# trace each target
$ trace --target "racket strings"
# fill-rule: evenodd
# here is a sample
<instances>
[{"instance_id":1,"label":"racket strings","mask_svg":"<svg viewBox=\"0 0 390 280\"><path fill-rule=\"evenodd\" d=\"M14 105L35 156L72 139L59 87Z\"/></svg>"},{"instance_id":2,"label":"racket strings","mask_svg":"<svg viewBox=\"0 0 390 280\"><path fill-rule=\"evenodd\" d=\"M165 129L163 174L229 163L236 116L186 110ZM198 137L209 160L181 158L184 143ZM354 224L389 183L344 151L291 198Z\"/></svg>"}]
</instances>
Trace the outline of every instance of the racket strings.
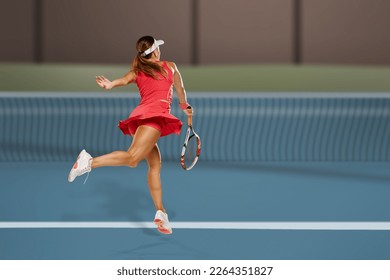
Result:
<instances>
[{"instance_id":1,"label":"racket strings","mask_svg":"<svg viewBox=\"0 0 390 280\"><path fill-rule=\"evenodd\" d=\"M189 166L195 161L197 154L197 141L196 137L193 136L189 138L184 156L184 161L187 166Z\"/></svg>"},{"instance_id":2,"label":"racket strings","mask_svg":"<svg viewBox=\"0 0 390 280\"><path fill-rule=\"evenodd\" d=\"M189 124L186 135L181 155L181 163L182 167L186 170L188 170L192 169L195 165L197 161L200 154L201 144L200 138L199 137L195 132L190 124Z\"/></svg>"}]
</instances>

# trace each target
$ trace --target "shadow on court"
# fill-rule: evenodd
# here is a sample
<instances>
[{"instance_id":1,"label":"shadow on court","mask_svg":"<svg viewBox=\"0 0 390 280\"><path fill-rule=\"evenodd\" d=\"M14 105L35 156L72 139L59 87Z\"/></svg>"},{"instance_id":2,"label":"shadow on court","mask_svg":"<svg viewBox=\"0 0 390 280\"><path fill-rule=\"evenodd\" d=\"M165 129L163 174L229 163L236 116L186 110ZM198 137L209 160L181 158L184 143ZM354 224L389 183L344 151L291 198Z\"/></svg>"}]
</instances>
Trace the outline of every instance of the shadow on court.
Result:
<instances>
[{"instance_id":1,"label":"shadow on court","mask_svg":"<svg viewBox=\"0 0 390 280\"><path fill-rule=\"evenodd\" d=\"M344 180L357 181L366 181L367 183L372 182L388 184L390 187L390 174L385 169L389 168L390 164L386 162L362 162L358 163L354 162L345 162L341 163L341 169L339 163L321 162L301 163L303 162L271 163L242 163L219 163L212 166L217 169L221 169L226 171L231 170L238 170L242 172L262 172L280 174L284 174L296 176L313 177L330 177ZM362 166L366 166L366 168L358 168Z\"/></svg>"}]
</instances>

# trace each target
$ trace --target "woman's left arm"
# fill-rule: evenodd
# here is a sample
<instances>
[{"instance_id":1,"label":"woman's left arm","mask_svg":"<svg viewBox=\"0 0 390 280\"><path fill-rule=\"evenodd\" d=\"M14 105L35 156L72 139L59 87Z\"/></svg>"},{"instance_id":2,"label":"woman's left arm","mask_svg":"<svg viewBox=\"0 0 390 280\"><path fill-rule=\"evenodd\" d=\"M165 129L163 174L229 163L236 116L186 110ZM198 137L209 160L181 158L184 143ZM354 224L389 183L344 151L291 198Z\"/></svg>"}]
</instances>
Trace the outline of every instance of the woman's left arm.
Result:
<instances>
[{"instance_id":1,"label":"woman's left arm","mask_svg":"<svg viewBox=\"0 0 390 280\"><path fill-rule=\"evenodd\" d=\"M96 81L99 86L107 90L109 90L115 87L128 85L129 84L134 81L135 81L136 75L133 71L128 71L130 72L126 73L123 77L116 79L112 81L108 80L106 77L102 76L96 76Z\"/></svg>"}]
</instances>

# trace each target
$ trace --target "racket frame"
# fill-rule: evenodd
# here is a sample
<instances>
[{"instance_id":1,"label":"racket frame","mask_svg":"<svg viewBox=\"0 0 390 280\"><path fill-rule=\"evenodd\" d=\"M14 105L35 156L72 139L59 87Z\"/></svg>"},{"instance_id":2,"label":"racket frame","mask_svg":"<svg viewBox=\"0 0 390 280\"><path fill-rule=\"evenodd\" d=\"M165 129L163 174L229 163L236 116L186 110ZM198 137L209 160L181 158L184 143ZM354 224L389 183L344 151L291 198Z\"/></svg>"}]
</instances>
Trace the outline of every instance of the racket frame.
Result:
<instances>
[{"instance_id":1,"label":"racket frame","mask_svg":"<svg viewBox=\"0 0 390 280\"><path fill-rule=\"evenodd\" d=\"M180 162L183 169L189 171L187 170L191 170L194 167L197 162L200 155L201 147L201 141L199 136L194 130L192 124L192 115L188 115L188 127L186 133L186 135L181 154L181 158ZM195 137L197 142L197 148L196 155L192 163L188 166L185 163L185 154L189 140L193 137ZM191 111L192 114L192 108L190 107L186 109Z\"/></svg>"}]
</instances>

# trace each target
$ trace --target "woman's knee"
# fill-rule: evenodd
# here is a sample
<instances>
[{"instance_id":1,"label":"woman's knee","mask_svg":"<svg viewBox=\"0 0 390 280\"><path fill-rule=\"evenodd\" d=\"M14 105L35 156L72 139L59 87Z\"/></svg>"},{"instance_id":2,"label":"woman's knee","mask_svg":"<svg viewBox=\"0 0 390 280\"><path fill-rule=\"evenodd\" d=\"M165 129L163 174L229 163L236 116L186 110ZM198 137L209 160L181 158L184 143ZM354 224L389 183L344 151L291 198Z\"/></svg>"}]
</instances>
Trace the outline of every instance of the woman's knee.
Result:
<instances>
[{"instance_id":1,"label":"woman's knee","mask_svg":"<svg viewBox=\"0 0 390 280\"><path fill-rule=\"evenodd\" d=\"M129 149L127 153L129 154L128 162L127 164L130 168L134 168L138 166L139 163L142 159L139 152L138 153L137 149Z\"/></svg>"},{"instance_id":2,"label":"woman's knee","mask_svg":"<svg viewBox=\"0 0 390 280\"><path fill-rule=\"evenodd\" d=\"M133 142L128 151L129 156L128 167L136 167L140 161L141 161L145 158L148 158L148 156L156 145L157 142L160 136L160 132L152 127L146 126L141 125L137 130L133 138Z\"/></svg>"},{"instance_id":3,"label":"woman's knee","mask_svg":"<svg viewBox=\"0 0 390 280\"><path fill-rule=\"evenodd\" d=\"M154 161L148 160L147 163L148 161L149 172L157 172L159 173L161 169L162 165L161 161L159 160L152 160Z\"/></svg>"},{"instance_id":4,"label":"woman's knee","mask_svg":"<svg viewBox=\"0 0 390 280\"><path fill-rule=\"evenodd\" d=\"M150 171L155 171L160 172L162 164L161 159L160 153L158 148L157 145L156 145L149 154L146 158L148 165Z\"/></svg>"}]
</instances>

